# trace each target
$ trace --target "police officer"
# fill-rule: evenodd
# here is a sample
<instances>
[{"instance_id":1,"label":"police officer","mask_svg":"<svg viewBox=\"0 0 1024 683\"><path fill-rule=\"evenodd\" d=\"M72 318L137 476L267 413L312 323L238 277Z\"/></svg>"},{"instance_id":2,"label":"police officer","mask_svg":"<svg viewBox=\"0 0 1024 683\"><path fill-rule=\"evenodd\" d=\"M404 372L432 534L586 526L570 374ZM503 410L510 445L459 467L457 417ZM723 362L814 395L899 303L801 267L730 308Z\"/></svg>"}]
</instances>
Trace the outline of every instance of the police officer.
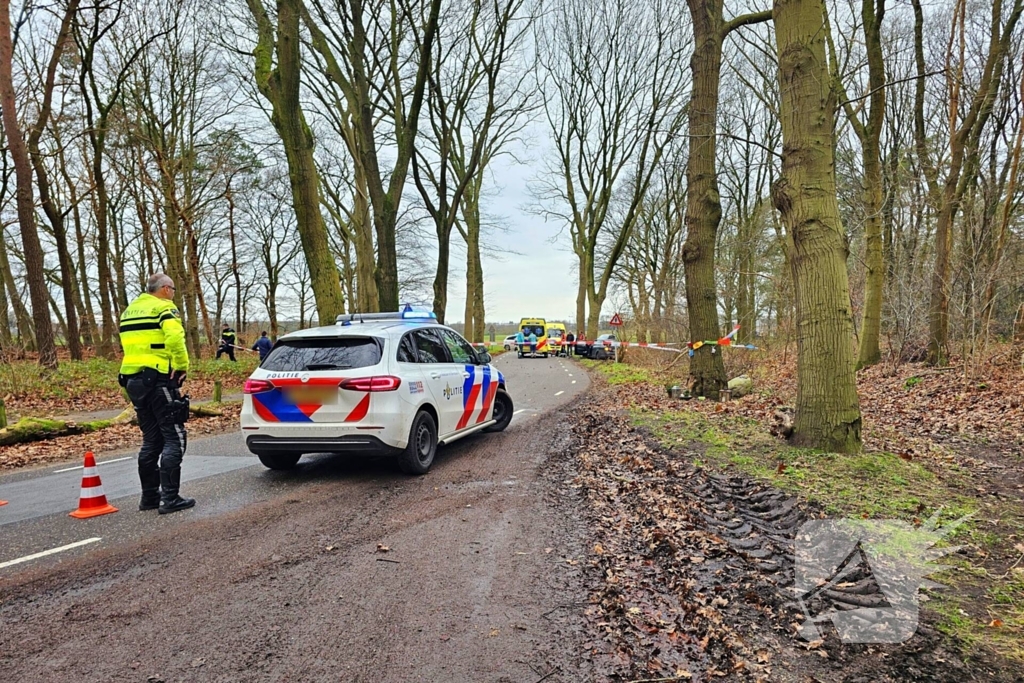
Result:
<instances>
[{"instance_id":1,"label":"police officer","mask_svg":"<svg viewBox=\"0 0 1024 683\"><path fill-rule=\"evenodd\" d=\"M184 331L173 300L175 289L174 281L165 273L156 273L149 278L145 292L129 304L120 317L120 339L124 354L119 379L136 410L143 440L138 459L138 468L142 491L139 510L158 509L159 514L168 514L193 507L196 500L179 496L181 461L188 443L184 423L188 416L188 401L181 399L179 390L185 379L189 364Z\"/></svg>"},{"instance_id":2,"label":"police officer","mask_svg":"<svg viewBox=\"0 0 1024 683\"><path fill-rule=\"evenodd\" d=\"M216 354L217 361L225 352L232 361L236 361L234 352L236 341L236 335L234 330L227 325L224 325L218 350Z\"/></svg>"}]
</instances>

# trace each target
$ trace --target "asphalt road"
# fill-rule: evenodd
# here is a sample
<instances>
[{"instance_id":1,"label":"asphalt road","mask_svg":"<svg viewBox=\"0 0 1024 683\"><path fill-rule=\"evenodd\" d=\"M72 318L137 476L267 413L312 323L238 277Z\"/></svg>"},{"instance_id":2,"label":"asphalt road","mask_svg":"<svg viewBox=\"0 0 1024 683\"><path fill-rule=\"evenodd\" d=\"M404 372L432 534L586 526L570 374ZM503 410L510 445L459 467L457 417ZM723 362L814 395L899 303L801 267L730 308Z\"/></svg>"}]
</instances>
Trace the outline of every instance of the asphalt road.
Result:
<instances>
[{"instance_id":1,"label":"asphalt road","mask_svg":"<svg viewBox=\"0 0 1024 683\"><path fill-rule=\"evenodd\" d=\"M551 496L543 470L551 451L560 447L559 410L588 388L587 375L570 360L517 358L507 353L495 361L506 375L517 413L504 433L474 435L442 449L426 477L405 477L389 459L306 456L293 472L271 472L245 451L239 433L192 440L184 462L182 491L199 501L195 509L167 516L137 512L138 488L134 459L127 453L99 454L99 470L108 498L121 511L85 521L67 516L76 506L82 470L71 463L0 477L0 498L12 501L0 509L0 668L6 680L159 681L494 681L579 680L581 661L573 616L578 595L579 521Z\"/></svg>"}]
</instances>

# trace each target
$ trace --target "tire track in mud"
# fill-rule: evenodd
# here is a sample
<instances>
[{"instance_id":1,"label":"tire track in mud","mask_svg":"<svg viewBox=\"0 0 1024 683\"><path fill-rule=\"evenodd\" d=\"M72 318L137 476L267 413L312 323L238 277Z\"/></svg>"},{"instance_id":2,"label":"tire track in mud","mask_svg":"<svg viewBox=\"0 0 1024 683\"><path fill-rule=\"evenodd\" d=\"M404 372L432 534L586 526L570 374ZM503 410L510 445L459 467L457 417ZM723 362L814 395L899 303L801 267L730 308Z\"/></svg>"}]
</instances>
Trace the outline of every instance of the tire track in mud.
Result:
<instances>
[{"instance_id":1,"label":"tire track in mud","mask_svg":"<svg viewBox=\"0 0 1024 683\"><path fill-rule=\"evenodd\" d=\"M592 401L586 414L577 414L570 425L573 457L566 465L566 476L587 500L589 526L603 553L591 555L587 564L591 605L588 615L593 638L604 642L591 648L609 681L676 676L681 669L699 680L728 676L741 680L864 682L909 681L1015 680L990 669L965 667L961 656L926 622L906 644L873 646L841 643L833 631L826 631L823 643L810 644L798 637L794 627L803 617L794 592L793 543L803 523L824 515L793 496L748 478L695 468L690 462L699 454L662 450L645 432L630 426L617 401ZM867 567L858 567L841 585L824 594L829 608L844 610L880 605L885 598Z\"/></svg>"}]
</instances>

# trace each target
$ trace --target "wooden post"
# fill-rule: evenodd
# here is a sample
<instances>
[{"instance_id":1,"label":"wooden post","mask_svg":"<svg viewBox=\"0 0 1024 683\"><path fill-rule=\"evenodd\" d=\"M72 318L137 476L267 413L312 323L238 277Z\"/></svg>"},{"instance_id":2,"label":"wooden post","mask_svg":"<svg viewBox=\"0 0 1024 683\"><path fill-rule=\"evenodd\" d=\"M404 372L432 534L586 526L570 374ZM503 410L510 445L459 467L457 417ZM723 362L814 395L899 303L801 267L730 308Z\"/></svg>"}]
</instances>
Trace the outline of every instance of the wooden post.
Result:
<instances>
[{"instance_id":1,"label":"wooden post","mask_svg":"<svg viewBox=\"0 0 1024 683\"><path fill-rule=\"evenodd\" d=\"M6 408L2 397L0 397L0 429L3 429L7 427L7 419Z\"/></svg>"},{"instance_id":2,"label":"wooden post","mask_svg":"<svg viewBox=\"0 0 1024 683\"><path fill-rule=\"evenodd\" d=\"M215 403L220 403L222 399L222 381L218 380L214 382L213 401Z\"/></svg>"}]
</instances>

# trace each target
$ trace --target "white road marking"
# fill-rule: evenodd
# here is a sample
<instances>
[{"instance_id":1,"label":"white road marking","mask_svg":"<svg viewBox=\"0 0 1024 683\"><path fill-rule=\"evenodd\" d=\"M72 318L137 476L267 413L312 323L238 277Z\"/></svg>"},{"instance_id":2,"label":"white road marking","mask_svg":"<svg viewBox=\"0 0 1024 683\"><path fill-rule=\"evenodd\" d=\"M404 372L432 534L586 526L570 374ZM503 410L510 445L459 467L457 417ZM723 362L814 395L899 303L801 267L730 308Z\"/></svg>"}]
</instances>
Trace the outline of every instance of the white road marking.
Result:
<instances>
[{"instance_id":1,"label":"white road marking","mask_svg":"<svg viewBox=\"0 0 1024 683\"><path fill-rule=\"evenodd\" d=\"M556 396L556 397L564 393L564 390L562 390L558 392L553 395Z\"/></svg>"},{"instance_id":2,"label":"white road marking","mask_svg":"<svg viewBox=\"0 0 1024 683\"><path fill-rule=\"evenodd\" d=\"M1 563L0 564L0 569L47 556L100 541L101 537L94 537L66 545Z\"/></svg>"},{"instance_id":3,"label":"white road marking","mask_svg":"<svg viewBox=\"0 0 1024 683\"><path fill-rule=\"evenodd\" d=\"M514 413L512 414L516 415L525 411L527 409L521 409L514 411Z\"/></svg>"},{"instance_id":4,"label":"white road marking","mask_svg":"<svg viewBox=\"0 0 1024 683\"><path fill-rule=\"evenodd\" d=\"M576 380L574 380L570 383L572 384L576 384Z\"/></svg>"},{"instance_id":5,"label":"white road marking","mask_svg":"<svg viewBox=\"0 0 1024 683\"><path fill-rule=\"evenodd\" d=\"M569 376L570 377L574 376L570 373Z\"/></svg>"},{"instance_id":6,"label":"white road marking","mask_svg":"<svg viewBox=\"0 0 1024 683\"><path fill-rule=\"evenodd\" d=\"M97 466L115 462L134 459L133 457L129 456L128 457L124 457L101 462L97 462ZM81 469L83 469L84 465L77 466L56 470L53 473L59 473Z\"/></svg>"}]
</instances>

